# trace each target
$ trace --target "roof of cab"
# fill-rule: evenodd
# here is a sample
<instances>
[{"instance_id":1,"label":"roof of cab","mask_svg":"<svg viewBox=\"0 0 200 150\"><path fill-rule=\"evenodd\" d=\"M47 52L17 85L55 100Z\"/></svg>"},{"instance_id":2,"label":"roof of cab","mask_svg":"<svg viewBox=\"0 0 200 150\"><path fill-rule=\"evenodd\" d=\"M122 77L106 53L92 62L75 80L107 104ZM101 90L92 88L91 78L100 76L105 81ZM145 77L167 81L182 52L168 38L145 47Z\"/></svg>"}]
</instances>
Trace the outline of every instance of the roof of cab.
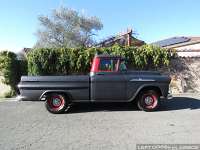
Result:
<instances>
[{"instance_id":1,"label":"roof of cab","mask_svg":"<svg viewBox=\"0 0 200 150\"><path fill-rule=\"evenodd\" d=\"M102 58L122 58L123 60L124 57L118 55L114 55L104 54L97 54L99 55L95 55L95 57Z\"/></svg>"}]
</instances>

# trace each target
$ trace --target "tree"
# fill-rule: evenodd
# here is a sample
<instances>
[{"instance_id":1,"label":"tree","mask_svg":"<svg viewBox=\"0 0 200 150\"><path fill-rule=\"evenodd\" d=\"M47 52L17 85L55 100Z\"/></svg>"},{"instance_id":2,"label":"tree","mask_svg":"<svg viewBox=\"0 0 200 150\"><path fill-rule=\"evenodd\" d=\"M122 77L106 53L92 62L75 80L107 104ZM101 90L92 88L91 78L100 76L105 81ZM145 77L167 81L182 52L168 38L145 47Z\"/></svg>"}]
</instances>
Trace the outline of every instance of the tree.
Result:
<instances>
[{"instance_id":1,"label":"tree","mask_svg":"<svg viewBox=\"0 0 200 150\"><path fill-rule=\"evenodd\" d=\"M103 27L102 23L101 22L98 18L94 16L90 17L84 15L72 9L61 7L60 8L53 10L52 15L51 17L45 16L41 16L38 18L41 25L41 27L37 32L38 41L37 42L35 46L36 48L53 47L87 47L93 44L94 40L94 36L95 36L97 31L102 29Z\"/></svg>"},{"instance_id":2,"label":"tree","mask_svg":"<svg viewBox=\"0 0 200 150\"><path fill-rule=\"evenodd\" d=\"M20 60L18 59L16 54L12 52L8 51L1 51L0 54L0 75L4 77L3 78L2 82L5 84L10 86L11 90L5 94L6 97L10 97L15 95L19 92L17 86L17 85L19 82L22 75L27 75L28 68L27 67L27 60Z\"/></svg>"}]
</instances>

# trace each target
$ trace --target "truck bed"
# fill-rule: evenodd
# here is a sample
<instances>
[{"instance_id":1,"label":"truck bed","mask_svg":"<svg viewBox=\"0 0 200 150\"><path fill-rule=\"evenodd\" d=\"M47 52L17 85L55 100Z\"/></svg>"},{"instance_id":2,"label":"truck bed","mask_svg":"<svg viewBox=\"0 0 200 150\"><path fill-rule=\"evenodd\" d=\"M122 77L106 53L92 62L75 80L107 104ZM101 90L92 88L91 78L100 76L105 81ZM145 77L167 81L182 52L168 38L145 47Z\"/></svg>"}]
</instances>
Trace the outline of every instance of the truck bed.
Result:
<instances>
[{"instance_id":1,"label":"truck bed","mask_svg":"<svg viewBox=\"0 0 200 150\"><path fill-rule=\"evenodd\" d=\"M21 77L21 81L18 86L19 88L22 99L27 100L39 100L40 96L46 91L52 91L61 90L71 94L74 97L70 97L74 100L89 100L89 92L90 88L89 81L89 75L74 75L70 76L23 76Z\"/></svg>"}]
</instances>

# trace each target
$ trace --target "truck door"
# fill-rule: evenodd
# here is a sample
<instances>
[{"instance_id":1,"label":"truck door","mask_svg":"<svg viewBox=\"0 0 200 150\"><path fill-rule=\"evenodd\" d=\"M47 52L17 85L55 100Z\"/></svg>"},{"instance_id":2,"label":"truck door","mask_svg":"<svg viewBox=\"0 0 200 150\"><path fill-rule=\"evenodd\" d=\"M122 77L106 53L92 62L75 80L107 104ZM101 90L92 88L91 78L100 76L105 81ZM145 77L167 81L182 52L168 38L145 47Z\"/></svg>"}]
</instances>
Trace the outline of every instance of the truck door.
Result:
<instances>
[{"instance_id":1,"label":"truck door","mask_svg":"<svg viewBox=\"0 0 200 150\"><path fill-rule=\"evenodd\" d=\"M91 100L96 101L125 101L126 95L126 81L124 73L118 71L118 66L119 60L115 58L111 59L112 58L101 58L100 62L99 63L99 68L98 72L91 75Z\"/></svg>"}]
</instances>

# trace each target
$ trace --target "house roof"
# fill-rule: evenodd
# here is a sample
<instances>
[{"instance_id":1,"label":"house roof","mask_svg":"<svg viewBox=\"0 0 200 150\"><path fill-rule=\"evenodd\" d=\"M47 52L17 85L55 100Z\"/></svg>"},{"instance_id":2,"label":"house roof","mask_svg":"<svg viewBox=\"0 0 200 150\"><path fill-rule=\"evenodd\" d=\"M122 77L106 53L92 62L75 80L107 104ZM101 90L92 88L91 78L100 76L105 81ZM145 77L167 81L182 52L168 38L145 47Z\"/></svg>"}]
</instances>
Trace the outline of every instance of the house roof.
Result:
<instances>
[{"instance_id":1,"label":"house roof","mask_svg":"<svg viewBox=\"0 0 200 150\"><path fill-rule=\"evenodd\" d=\"M175 48L179 47L193 44L200 43L200 37L190 37L181 36L177 37L174 37L162 40L152 43L152 44L167 48Z\"/></svg>"},{"instance_id":2,"label":"house roof","mask_svg":"<svg viewBox=\"0 0 200 150\"><path fill-rule=\"evenodd\" d=\"M131 41L131 45L140 46L144 44L145 44L145 42L136 38L132 36L132 29L127 29L127 31L125 32L120 33L116 35L110 36L103 40L102 40L98 43L93 46L99 47L110 46L116 43L116 42L121 45L125 45L126 42L127 44L127 36L130 35Z\"/></svg>"}]
</instances>

